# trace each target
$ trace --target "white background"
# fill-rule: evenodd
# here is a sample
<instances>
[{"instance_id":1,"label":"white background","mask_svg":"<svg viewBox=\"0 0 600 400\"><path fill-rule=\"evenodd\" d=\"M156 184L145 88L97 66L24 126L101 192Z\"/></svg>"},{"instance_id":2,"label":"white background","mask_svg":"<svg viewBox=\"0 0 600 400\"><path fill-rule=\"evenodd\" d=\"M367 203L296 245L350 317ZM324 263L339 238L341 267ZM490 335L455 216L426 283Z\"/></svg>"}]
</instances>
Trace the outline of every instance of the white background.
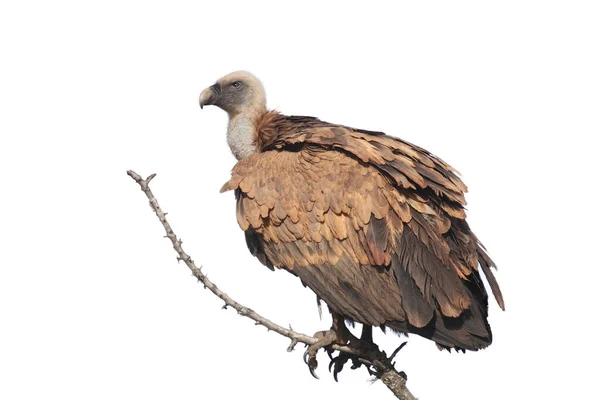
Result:
<instances>
[{"instance_id":1,"label":"white background","mask_svg":"<svg viewBox=\"0 0 600 400\"><path fill-rule=\"evenodd\" d=\"M328 358L320 355L319 381L312 378L302 360L302 348L287 354L288 341L236 315L196 282L175 254L137 185L125 173L130 168L145 176L158 173L151 186L185 248L216 283L235 298L281 324L309 334L328 327L328 317L319 320L314 295L289 274L267 270L249 254L235 218L233 195L217 193L235 162L225 142L226 114L212 106L201 111L196 103L200 91L228 72L246 68L264 81L270 106L288 114L315 115L325 120L394 134L431 150L460 170L469 188L469 222L501 269L496 273L506 300L506 313L492 303L489 312L495 343L484 351L462 355L439 352L433 343L413 336L396 361L408 375L409 388L421 399L589 398L597 396L598 328L598 146L600 97L599 12L593 1L415 2L299 3L106 1L100 2L6 2L0 5L0 399L46 399L361 398L392 398L382 383L370 384L365 370L343 372L337 385L326 369ZM376 339L388 353L404 339L378 333Z\"/></svg>"}]
</instances>

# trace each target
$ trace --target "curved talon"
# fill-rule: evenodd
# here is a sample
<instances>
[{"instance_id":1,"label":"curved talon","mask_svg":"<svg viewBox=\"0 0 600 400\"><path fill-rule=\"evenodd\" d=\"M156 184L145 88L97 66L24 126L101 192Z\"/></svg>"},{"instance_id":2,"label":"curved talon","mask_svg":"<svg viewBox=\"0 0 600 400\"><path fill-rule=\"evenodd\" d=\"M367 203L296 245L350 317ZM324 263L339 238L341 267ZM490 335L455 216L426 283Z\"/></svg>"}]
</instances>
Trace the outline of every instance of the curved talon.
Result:
<instances>
[{"instance_id":1,"label":"curved talon","mask_svg":"<svg viewBox=\"0 0 600 400\"><path fill-rule=\"evenodd\" d=\"M306 365L308 366L310 374L316 379L320 379L316 373L315 370L316 369L318 364L316 358L316 352L319 349L315 350L313 346L315 345L310 345L306 350L303 355L303 359Z\"/></svg>"},{"instance_id":2,"label":"curved talon","mask_svg":"<svg viewBox=\"0 0 600 400\"><path fill-rule=\"evenodd\" d=\"M328 366L328 369L331 374L332 370L331 369L334 364L336 364L336 361L338 357L334 357L336 358L331 358L331 360Z\"/></svg>"},{"instance_id":3,"label":"curved talon","mask_svg":"<svg viewBox=\"0 0 600 400\"><path fill-rule=\"evenodd\" d=\"M305 352L303 356L303 359L305 363L308 367L311 374L315 379L319 379L315 371L318 365L318 363L316 359L316 353L319 349L313 350L315 349L310 346L309 347Z\"/></svg>"},{"instance_id":4,"label":"curved talon","mask_svg":"<svg viewBox=\"0 0 600 400\"><path fill-rule=\"evenodd\" d=\"M335 351L328 348L326 349L325 349L331 361L332 360L335 358L332 356L334 352Z\"/></svg>"},{"instance_id":5,"label":"curved talon","mask_svg":"<svg viewBox=\"0 0 600 400\"><path fill-rule=\"evenodd\" d=\"M333 351L329 346L335 343L344 343L346 342L340 334L340 333L332 329L331 330L318 332L314 335L315 343L309 345L304 353L303 358L308 367L311 374L314 378L319 379L315 372L318 365L317 358L317 354L320 349L325 349L331 359Z\"/></svg>"},{"instance_id":6,"label":"curved talon","mask_svg":"<svg viewBox=\"0 0 600 400\"><path fill-rule=\"evenodd\" d=\"M308 348L303 354L303 360L308 366Z\"/></svg>"},{"instance_id":7,"label":"curved talon","mask_svg":"<svg viewBox=\"0 0 600 400\"><path fill-rule=\"evenodd\" d=\"M328 369L331 374L332 372L332 368L335 364L337 370L338 361L339 355L338 357L332 358L328 366ZM335 374L334 377L335 379ZM337 379L336 380L337 382Z\"/></svg>"},{"instance_id":8,"label":"curved talon","mask_svg":"<svg viewBox=\"0 0 600 400\"><path fill-rule=\"evenodd\" d=\"M310 345L306 350L303 355L303 359L305 363L308 367L311 374L314 378L319 379L315 372L318 365L318 363L316 359L316 355L319 349L321 348L319 343L315 343L317 344Z\"/></svg>"},{"instance_id":9,"label":"curved talon","mask_svg":"<svg viewBox=\"0 0 600 400\"><path fill-rule=\"evenodd\" d=\"M329 365L329 371L332 372L331 369L332 365L334 367L333 374L334 379L337 383L338 381L338 374L342 371L345 364L351 357L349 355L345 354L341 354L334 358L333 358Z\"/></svg>"},{"instance_id":10,"label":"curved talon","mask_svg":"<svg viewBox=\"0 0 600 400\"><path fill-rule=\"evenodd\" d=\"M407 343L407 341L405 341L397 348L394 351L388 359L389 362L393 364L393 360L397 354Z\"/></svg>"},{"instance_id":11,"label":"curved talon","mask_svg":"<svg viewBox=\"0 0 600 400\"><path fill-rule=\"evenodd\" d=\"M343 365L340 369L340 371L334 370L333 374L334 378L335 381L338 382L339 382L338 379L338 372L341 372L341 369L343 369Z\"/></svg>"},{"instance_id":12,"label":"curved talon","mask_svg":"<svg viewBox=\"0 0 600 400\"><path fill-rule=\"evenodd\" d=\"M316 373L314 369L310 368L310 365L309 367L309 371L313 377L313 378L318 379L320 379Z\"/></svg>"}]
</instances>

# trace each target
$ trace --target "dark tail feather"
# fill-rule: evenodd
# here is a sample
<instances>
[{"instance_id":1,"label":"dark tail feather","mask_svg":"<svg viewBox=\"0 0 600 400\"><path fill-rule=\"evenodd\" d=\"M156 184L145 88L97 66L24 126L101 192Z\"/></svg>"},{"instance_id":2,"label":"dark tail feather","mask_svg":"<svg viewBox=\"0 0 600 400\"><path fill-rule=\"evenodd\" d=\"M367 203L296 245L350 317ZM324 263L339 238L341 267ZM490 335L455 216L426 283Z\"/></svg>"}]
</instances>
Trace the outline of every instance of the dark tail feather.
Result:
<instances>
[{"instance_id":1,"label":"dark tail feather","mask_svg":"<svg viewBox=\"0 0 600 400\"><path fill-rule=\"evenodd\" d=\"M387 322L387 326L397 331L413 333L435 341L441 349L471 350L473 351L485 348L492 343L492 332L487 320L487 311L488 303L484 285L478 272L474 271L465 283L471 295L471 307L463 312L460 316L455 318L445 317L436 309L435 314L429 324L421 328L416 327L407 322Z\"/></svg>"},{"instance_id":2,"label":"dark tail feather","mask_svg":"<svg viewBox=\"0 0 600 400\"><path fill-rule=\"evenodd\" d=\"M498 304L502 310L505 310L505 307L502 293L498 284L491 270L492 267L496 268L495 264L487 254L485 250L482 245L478 243L479 245L477 250L478 258L479 263L490 286L493 294Z\"/></svg>"}]
</instances>

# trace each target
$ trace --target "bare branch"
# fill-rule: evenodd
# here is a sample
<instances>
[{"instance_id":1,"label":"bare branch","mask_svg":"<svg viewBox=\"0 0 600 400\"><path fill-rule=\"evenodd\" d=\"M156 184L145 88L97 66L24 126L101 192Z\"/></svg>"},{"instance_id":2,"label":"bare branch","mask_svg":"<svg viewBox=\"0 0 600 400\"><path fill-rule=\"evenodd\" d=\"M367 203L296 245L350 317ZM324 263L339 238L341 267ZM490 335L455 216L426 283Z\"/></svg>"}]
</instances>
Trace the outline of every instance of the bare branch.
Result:
<instances>
[{"instance_id":1,"label":"bare branch","mask_svg":"<svg viewBox=\"0 0 600 400\"><path fill-rule=\"evenodd\" d=\"M191 258L182 248L182 241L176 236L166 218L166 213L162 211L157 201L149 187L149 183L157 174L151 174L146 180L130 169L127 174L139 184L142 190L149 199L150 205L158 217L166 232L166 237L170 239L175 250L178 254L177 260L185 262L194 277L213 293L225 302L223 308L232 307L241 315L249 318L255 321L255 325L261 325L290 339L291 343L286 350L292 351L297 343L303 343L307 345L315 344L319 339L295 331L281 326L260 315L253 310L237 302L215 285L195 264ZM392 357L388 358L385 352L380 350L375 344L366 350L364 346L353 346L351 341L345 345L332 344L328 348L355 357L366 365L372 366L374 370L368 369L375 377L381 379L397 398L403 400L416 400L406 386L406 374L397 371L392 364L391 361L401 347L393 353Z\"/></svg>"}]
</instances>

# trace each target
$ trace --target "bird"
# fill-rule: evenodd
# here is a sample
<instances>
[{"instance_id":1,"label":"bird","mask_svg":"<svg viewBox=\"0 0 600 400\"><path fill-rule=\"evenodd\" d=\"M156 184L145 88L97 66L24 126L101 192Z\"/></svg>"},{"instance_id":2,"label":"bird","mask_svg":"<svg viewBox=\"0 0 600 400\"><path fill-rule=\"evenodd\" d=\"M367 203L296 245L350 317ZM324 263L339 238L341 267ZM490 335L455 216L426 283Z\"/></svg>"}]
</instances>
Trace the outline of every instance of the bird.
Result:
<instances>
[{"instance_id":1,"label":"bird","mask_svg":"<svg viewBox=\"0 0 600 400\"><path fill-rule=\"evenodd\" d=\"M248 71L237 71L223 77L201 92L199 99L200 107L214 105L228 113L227 142L237 162L220 192L235 191L237 221L244 233L249 252L268 268L285 270L296 276L326 304L332 316L332 328L317 335L319 342L308 349L311 372L316 366L316 351L333 343L346 343L348 336L346 322L363 324L361 340L372 342L372 328L390 329L399 334L416 334L431 340L441 349L462 351L483 349L492 343L492 333L488 320L488 295L484 282L484 276L499 307L505 309L502 293L492 271L496 266L467 223L465 209L467 188L456 170L444 161L421 147L387 134L326 122L311 116L289 116L267 108L265 90L260 80Z\"/></svg>"}]
</instances>

